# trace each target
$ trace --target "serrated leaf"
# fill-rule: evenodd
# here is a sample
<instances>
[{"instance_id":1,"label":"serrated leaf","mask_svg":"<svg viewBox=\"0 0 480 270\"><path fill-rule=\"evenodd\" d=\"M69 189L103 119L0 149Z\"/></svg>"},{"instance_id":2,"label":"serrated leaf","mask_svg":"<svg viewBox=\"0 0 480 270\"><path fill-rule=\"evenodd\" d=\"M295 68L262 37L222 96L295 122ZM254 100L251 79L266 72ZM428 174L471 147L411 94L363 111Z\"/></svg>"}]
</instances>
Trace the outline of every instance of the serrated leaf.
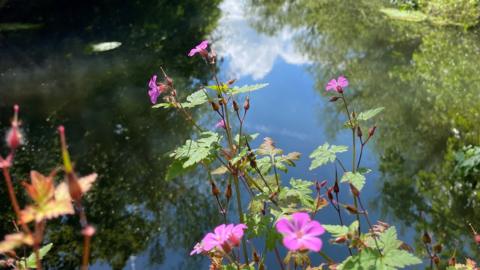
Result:
<instances>
[{"instance_id":1,"label":"serrated leaf","mask_svg":"<svg viewBox=\"0 0 480 270\"><path fill-rule=\"evenodd\" d=\"M336 158L336 153L339 153L344 152L348 150L348 146L339 145L341 146L331 145L331 146L327 143L324 144L320 146L311 153L309 157L313 159L309 169L312 170L330 162L334 162Z\"/></svg>"},{"instance_id":2,"label":"serrated leaf","mask_svg":"<svg viewBox=\"0 0 480 270\"><path fill-rule=\"evenodd\" d=\"M185 144L177 148L173 152L170 156L178 160L183 161L183 168L187 168L195 165L205 160L209 160L211 159L215 149L216 149L221 138L219 134L212 132L208 131L200 134L200 138L196 141L192 140L187 140Z\"/></svg>"},{"instance_id":3,"label":"serrated leaf","mask_svg":"<svg viewBox=\"0 0 480 270\"><path fill-rule=\"evenodd\" d=\"M154 105L151 107L155 109L158 108L171 108L175 107L173 103L159 103Z\"/></svg>"},{"instance_id":4,"label":"serrated leaf","mask_svg":"<svg viewBox=\"0 0 480 270\"><path fill-rule=\"evenodd\" d=\"M257 150L257 153L260 155L267 155L272 156L279 155L283 153L283 150L280 149L275 147L275 145L274 141L270 137L266 137L265 139L264 137L264 142L261 144Z\"/></svg>"},{"instance_id":5,"label":"serrated leaf","mask_svg":"<svg viewBox=\"0 0 480 270\"><path fill-rule=\"evenodd\" d=\"M268 83L262 83L264 84L247 85L240 87L236 87L229 89L229 92L233 95L249 92L258 90L266 87L267 85L268 87Z\"/></svg>"},{"instance_id":6,"label":"serrated leaf","mask_svg":"<svg viewBox=\"0 0 480 270\"><path fill-rule=\"evenodd\" d=\"M6 235L4 240L0 243L0 253L3 253L14 250L24 244L29 245L33 245L33 238L23 233L13 233L15 234L10 234Z\"/></svg>"},{"instance_id":7,"label":"serrated leaf","mask_svg":"<svg viewBox=\"0 0 480 270\"><path fill-rule=\"evenodd\" d=\"M335 238L340 237L345 235L349 232L349 228L347 226L335 225L330 225L322 224L322 225L328 233L329 233Z\"/></svg>"},{"instance_id":8,"label":"serrated leaf","mask_svg":"<svg viewBox=\"0 0 480 270\"><path fill-rule=\"evenodd\" d=\"M358 117L357 115L357 120L361 121L365 121L375 116L384 110L384 107L379 107L374 109L368 110L364 112L359 113Z\"/></svg>"},{"instance_id":9,"label":"serrated leaf","mask_svg":"<svg viewBox=\"0 0 480 270\"><path fill-rule=\"evenodd\" d=\"M187 102L181 103L182 107L187 108L192 108L199 105L206 103L208 101L208 97L205 92L205 89L200 89L187 96L186 101Z\"/></svg>"},{"instance_id":10,"label":"serrated leaf","mask_svg":"<svg viewBox=\"0 0 480 270\"><path fill-rule=\"evenodd\" d=\"M250 142L256 139L259 135L259 133L255 133L251 134L248 134L250 135L244 134L242 134L242 142L245 142L245 136L246 136L248 141ZM235 134L234 140L237 145L240 144L239 141L239 134L237 134L236 136Z\"/></svg>"},{"instance_id":11,"label":"serrated leaf","mask_svg":"<svg viewBox=\"0 0 480 270\"><path fill-rule=\"evenodd\" d=\"M420 259L404 250L394 249L396 250L391 250L387 252L386 252L382 258L382 263L387 266L391 267L395 269L402 268L407 266L414 265L422 263Z\"/></svg>"},{"instance_id":12,"label":"serrated leaf","mask_svg":"<svg viewBox=\"0 0 480 270\"><path fill-rule=\"evenodd\" d=\"M345 172L341 179L341 182L347 182L353 185L354 187L360 191L362 191L361 190L365 184L366 180L365 176L358 172L352 173L354 172Z\"/></svg>"},{"instance_id":13,"label":"serrated leaf","mask_svg":"<svg viewBox=\"0 0 480 270\"><path fill-rule=\"evenodd\" d=\"M20 268L20 269L35 268L36 268L36 260L35 253L31 253L25 260L25 258L21 258L18 263ZM54 244L50 243L46 245L39 249L39 254L40 260L44 258L46 254L50 251ZM25 263L26 261L26 265L25 267Z\"/></svg>"},{"instance_id":14,"label":"serrated leaf","mask_svg":"<svg viewBox=\"0 0 480 270\"><path fill-rule=\"evenodd\" d=\"M386 254L387 253L392 250L398 249L401 245L403 241L398 240L397 237L397 233L395 227L390 227L380 235L380 239L379 240L382 244L383 250Z\"/></svg>"}]
</instances>

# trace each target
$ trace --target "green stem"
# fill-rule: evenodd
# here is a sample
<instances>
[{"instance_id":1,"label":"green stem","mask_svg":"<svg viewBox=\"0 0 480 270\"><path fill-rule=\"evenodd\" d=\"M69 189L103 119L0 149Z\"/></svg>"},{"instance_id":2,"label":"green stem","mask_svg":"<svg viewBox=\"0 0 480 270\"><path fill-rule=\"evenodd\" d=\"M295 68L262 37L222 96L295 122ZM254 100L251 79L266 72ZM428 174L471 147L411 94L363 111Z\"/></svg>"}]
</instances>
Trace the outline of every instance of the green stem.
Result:
<instances>
[{"instance_id":1,"label":"green stem","mask_svg":"<svg viewBox=\"0 0 480 270\"><path fill-rule=\"evenodd\" d=\"M239 184L239 180L237 175L233 175L234 179L235 190L237 197L237 204L239 216L240 223L244 223L244 219L242 207L241 197ZM244 254L245 262L248 266L248 255L247 251L245 238L242 238L242 249Z\"/></svg>"}]
</instances>

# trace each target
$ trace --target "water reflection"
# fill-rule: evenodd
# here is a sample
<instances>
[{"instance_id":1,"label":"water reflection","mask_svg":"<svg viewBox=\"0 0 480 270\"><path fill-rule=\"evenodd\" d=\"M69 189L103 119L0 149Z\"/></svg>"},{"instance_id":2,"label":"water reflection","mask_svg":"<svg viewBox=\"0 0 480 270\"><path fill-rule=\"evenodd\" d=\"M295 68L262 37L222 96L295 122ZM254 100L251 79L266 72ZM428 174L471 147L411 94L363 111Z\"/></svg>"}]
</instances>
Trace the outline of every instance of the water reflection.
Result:
<instances>
[{"instance_id":1,"label":"water reflection","mask_svg":"<svg viewBox=\"0 0 480 270\"><path fill-rule=\"evenodd\" d=\"M432 231L437 239L449 247L449 255L455 247L472 256L478 249L473 245L467 221L479 228L479 211L475 211L479 198L478 174L465 174L454 170L462 160L454 158L462 153L462 147L469 144L478 145L480 141L478 125L480 103L478 67L480 63L480 41L477 31L465 32L459 28L433 27L429 25L391 21L379 13L379 8L386 3L379 1L276 1L250 0L252 15L250 19L259 31L272 34L288 29L292 29L297 50L313 63L311 71L315 78L318 91L323 93L323 87L328 78L338 74L346 74L351 81L353 96L358 111L378 106L386 106L386 111L378 121L380 131L375 147L380 156L379 168L382 173L379 208L386 214L393 216L405 225L414 227L419 234L424 230Z\"/></svg>"},{"instance_id":2,"label":"water reflection","mask_svg":"<svg viewBox=\"0 0 480 270\"><path fill-rule=\"evenodd\" d=\"M61 123L65 125L76 166L83 174L95 170L101 177L86 202L90 221L99 227L93 243L92 261L109 265L114 269L122 269L132 255L142 255L145 259L136 263L143 268L155 268L164 263L167 250L181 249L183 254L216 220L202 218L206 216L215 216L208 193L201 189L202 174L172 182L164 182L165 167L170 163L164 154L189 136L191 130L180 122L176 115L165 111L153 111L149 108L146 85L149 75L161 65L165 66L179 89L191 89L193 82L206 81L200 60L192 60L184 56L194 40L200 39L213 29L219 16L218 1L205 1L187 0L180 3L165 1L151 1L131 2L114 7L105 1L77 1L73 2L53 1L21 3L9 1L0 8L1 22L19 22L42 23L42 27L31 31L0 32L0 80L2 96L0 103L2 126L8 125L11 103L21 103L28 143L19 154L14 172L16 179L23 179L31 169L48 171L60 162L55 127ZM74 269L80 260L81 251L78 221L73 217L49 224L48 240L55 244L51 253L61 256L47 256L45 263L52 269ZM121 42L123 46L101 53L94 53L88 50L91 44L113 40ZM12 210L5 201L0 204L2 214L0 235L13 231L9 217L3 215ZM170 265L188 267L199 262L192 260L183 262L181 258L177 260L169 260ZM0 198L7 198L4 189L0 189Z\"/></svg>"}]
</instances>

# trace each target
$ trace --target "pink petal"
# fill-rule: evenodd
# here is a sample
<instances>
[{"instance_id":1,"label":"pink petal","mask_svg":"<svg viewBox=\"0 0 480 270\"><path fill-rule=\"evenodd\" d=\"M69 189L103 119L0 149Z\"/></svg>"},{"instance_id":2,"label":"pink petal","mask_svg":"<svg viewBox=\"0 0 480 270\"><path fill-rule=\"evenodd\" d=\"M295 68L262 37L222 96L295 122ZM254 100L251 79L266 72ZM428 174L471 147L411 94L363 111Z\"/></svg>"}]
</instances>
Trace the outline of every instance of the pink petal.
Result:
<instances>
[{"instance_id":1,"label":"pink petal","mask_svg":"<svg viewBox=\"0 0 480 270\"><path fill-rule=\"evenodd\" d=\"M283 241L284 246L291 251L295 251L299 249L301 246L299 241L295 235L290 235L285 237L284 236L282 243Z\"/></svg>"},{"instance_id":2,"label":"pink petal","mask_svg":"<svg viewBox=\"0 0 480 270\"><path fill-rule=\"evenodd\" d=\"M156 104L157 102L158 96L159 98L160 92L157 90L159 89L152 89L148 91L148 93L150 97L151 102L152 104Z\"/></svg>"},{"instance_id":3,"label":"pink petal","mask_svg":"<svg viewBox=\"0 0 480 270\"><path fill-rule=\"evenodd\" d=\"M348 80L343 76L339 76L337 80L338 85L343 88L347 87L349 84Z\"/></svg>"},{"instance_id":4,"label":"pink petal","mask_svg":"<svg viewBox=\"0 0 480 270\"><path fill-rule=\"evenodd\" d=\"M196 48L193 48L193 50L192 48L188 54L189 57L191 57L195 55L195 54L199 52L200 51Z\"/></svg>"},{"instance_id":5,"label":"pink petal","mask_svg":"<svg viewBox=\"0 0 480 270\"><path fill-rule=\"evenodd\" d=\"M321 250L323 244L321 240L321 239L314 237L305 237L305 236L300 239L300 242L303 249L303 247L315 252L317 252Z\"/></svg>"},{"instance_id":6,"label":"pink petal","mask_svg":"<svg viewBox=\"0 0 480 270\"><path fill-rule=\"evenodd\" d=\"M335 90L337 85L337 81L334 79L333 79L329 81L326 86L326 91Z\"/></svg>"},{"instance_id":7,"label":"pink petal","mask_svg":"<svg viewBox=\"0 0 480 270\"><path fill-rule=\"evenodd\" d=\"M317 221L316 222L315 220L310 222L303 227L303 231L305 235L314 236L322 235L325 231L324 227Z\"/></svg>"},{"instance_id":8,"label":"pink petal","mask_svg":"<svg viewBox=\"0 0 480 270\"><path fill-rule=\"evenodd\" d=\"M200 43L200 44L195 47L198 49L203 49L203 50L207 49L209 41L208 43L208 40L205 40Z\"/></svg>"},{"instance_id":9,"label":"pink petal","mask_svg":"<svg viewBox=\"0 0 480 270\"><path fill-rule=\"evenodd\" d=\"M279 233L286 234L294 234L295 232L294 228L291 223L287 218L281 218L276 224L276 229Z\"/></svg>"},{"instance_id":10,"label":"pink petal","mask_svg":"<svg viewBox=\"0 0 480 270\"><path fill-rule=\"evenodd\" d=\"M157 75L153 75L149 82L149 88L156 88L157 86L156 82L157 78Z\"/></svg>"},{"instance_id":11,"label":"pink petal","mask_svg":"<svg viewBox=\"0 0 480 270\"><path fill-rule=\"evenodd\" d=\"M208 252L209 251L213 249L213 248L219 244L219 243L216 238L216 236L212 233L208 233L203 239L202 241L203 249Z\"/></svg>"},{"instance_id":12,"label":"pink petal","mask_svg":"<svg viewBox=\"0 0 480 270\"><path fill-rule=\"evenodd\" d=\"M295 230L295 231L299 231L302 230L303 227L311 221L311 220L310 216L306 213L301 212L297 212L297 213L292 214L292 218Z\"/></svg>"}]
</instances>

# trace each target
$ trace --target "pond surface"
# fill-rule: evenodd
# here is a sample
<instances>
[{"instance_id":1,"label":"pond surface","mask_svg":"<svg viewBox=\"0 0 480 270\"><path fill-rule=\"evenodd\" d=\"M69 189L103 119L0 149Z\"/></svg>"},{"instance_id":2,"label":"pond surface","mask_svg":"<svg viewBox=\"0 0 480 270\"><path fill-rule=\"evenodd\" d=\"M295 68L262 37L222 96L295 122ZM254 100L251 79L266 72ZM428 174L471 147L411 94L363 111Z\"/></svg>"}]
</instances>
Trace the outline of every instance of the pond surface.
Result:
<instances>
[{"instance_id":1,"label":"pond surface","mask_svg":"<svg viewBox=\"0 0 480 270\"><path fill-rule=\"evenodd\" d=\"M237 85L268 82L268 88L250 94L251 106L245 127L248 133L261 133L253 143L257 147L264 137L271 137L284 152L300 151L303 158L282 179L285 183L292 177L310 180L328 180L331 184L335 176L333 164L310 172L308 155L323 142L351 145L351 134L340 126L345 120L336 104L328 102L324 87L330 78L343 74L351 81L346 93L357 111L383 106L386 110L370 124L378 126L374 140L367 145L362 165L372 169L362 194L373 220L381 219L400 228L403 239L423 257L420 236L425 229L433 233L435 240L446 245L444 256L448 258L456 247L457 253L478 257L478 249L471 240L468 222L480 229L479 192L479 168L458 172L463 146L480 144L479 122L480 94L480 38L477 31L390 20L378 11L386 3L379 1L272 1L260 0L164 1L140 1L113 7L105 1L78 1L68 4L58 1L40 1L29 4L6 1L0 2L0 106L2 127L8 127L12 104L19 103L27 142L20 152L13 172L17 180L25 179L31 168L46 173L60 163L56 127L65 124L72 155L80 174L96 171L101 177L86 201L89 218L97 227L92 254L93 269L180 269L207 268L208 263L201 258L188 256L191 247L206 232L221 222L205 176L201 172L170 181L163 180L170 161L166 153L192 136L192 129L173 111L151 109L147 94L147 80L163 66L184 96L209 80L208 71L200 59L186 57L187 51L205 37L209 37L223 60L219 66L221 80L237 78ZM78 219L67 218L49 224L47 240L54 243L54 249L44 262L52 269L74 269L80 259L81 251ZM3 198L0 231L2 235L12 231L10 204ZM206 109L194 112L205 127L213 128L216 122ZM317 218L322 223L337 223L336 212L326 208ZM339 260L347 255L345 249L327 244L324 250ZM116 45L103 52L93 52L92 45L104 42ZM347 188L343 191L340 201L350 200ZM267 261L273 263L273 254L268 254ZM2 187L0 197L7 198ZM347 163L349 156L341 156Z\"/></svg>"}]
</instances>

